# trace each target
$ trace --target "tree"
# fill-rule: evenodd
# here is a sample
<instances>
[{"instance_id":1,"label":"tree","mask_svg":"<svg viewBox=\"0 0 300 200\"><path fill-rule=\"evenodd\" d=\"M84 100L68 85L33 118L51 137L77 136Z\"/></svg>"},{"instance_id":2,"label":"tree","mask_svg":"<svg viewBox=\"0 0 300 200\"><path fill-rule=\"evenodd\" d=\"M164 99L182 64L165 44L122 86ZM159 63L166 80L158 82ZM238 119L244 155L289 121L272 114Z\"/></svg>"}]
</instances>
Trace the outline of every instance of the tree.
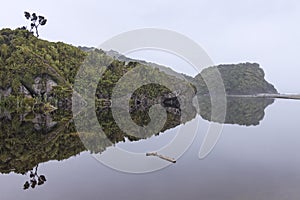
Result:
<instances>
[{"instance_id":1,"label":"tree","mask_svg":"<svg viewBox=\"0 0 300 200\"><path fill-rule=\"evenodd\" d=\"M32 15L28 12L24 11L26 12L24 12L25 16L26 19L31 21L30 27L31 26L30 32L34 33L33 29L34 30L35 29L36 36L39 37L38 28L40 25L43 26L47 23L47 18L46 20L44 16L37 16L36 13L33 13Z\"/></svg>"}]
</instances>

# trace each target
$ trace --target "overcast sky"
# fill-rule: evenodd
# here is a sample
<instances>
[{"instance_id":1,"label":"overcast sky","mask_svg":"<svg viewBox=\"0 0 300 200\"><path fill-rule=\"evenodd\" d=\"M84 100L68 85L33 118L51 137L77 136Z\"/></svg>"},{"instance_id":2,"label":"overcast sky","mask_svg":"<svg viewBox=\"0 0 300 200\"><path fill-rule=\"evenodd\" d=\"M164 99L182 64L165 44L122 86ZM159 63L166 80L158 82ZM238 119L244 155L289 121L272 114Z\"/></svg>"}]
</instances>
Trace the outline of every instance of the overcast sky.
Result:
<instances>
[{"instance_id":1,"label":"overcast sky","mask_svg":"<svg viewBox=\"0 0 300 200\"><path fill-rule=\"evenodd\" d=\"M48 1L28 0L24 1L8 0L1 2L0 21L0 28L8 27L15 28L28 24L22 14L25 10L45 16L48 20L48 24L40 29L41 38L53 41L61 41L78 46L97 46L112 37L123 32L135 29L148 27L168 29L184 34L201 45L216 64L226 63L257 62L264 68L268 81L273 83L280 92L300 92L300 80L299 76L300 60L300 1L296 0L217 0L186 0L182 1L168 0L118 0L110 0L106 1L94 0L77 1L73 0ZM165 64L167 59L161 59L160 63ZM144 52L145 60L149 57ZM137 55L143 57L143 53ZM151 61L155 61L155 55Z\"/></svg>"}]
</instances>

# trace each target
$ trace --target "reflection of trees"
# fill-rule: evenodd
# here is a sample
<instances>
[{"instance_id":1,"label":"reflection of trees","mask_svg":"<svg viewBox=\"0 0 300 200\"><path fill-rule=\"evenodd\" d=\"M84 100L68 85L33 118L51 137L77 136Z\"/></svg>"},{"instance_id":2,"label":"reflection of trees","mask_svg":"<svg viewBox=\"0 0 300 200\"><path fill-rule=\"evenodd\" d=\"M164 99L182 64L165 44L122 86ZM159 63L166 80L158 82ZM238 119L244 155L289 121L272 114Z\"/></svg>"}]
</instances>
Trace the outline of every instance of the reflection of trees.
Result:
<instances>
[{"instance_id":1,"label":"reflection of trees","mask_svg":"<svg viewBox=\"0 0 300 200\"><path fill-rule=\"evenodd\" d=\"M140 133L139 137L123 132L116 123L112 114L111 108L109 107L98 107L96 111L97 119L95 121L89 120L83 125L92 128L99 124L104 132L104 136L96 132L87 132L78 134L70 111L57 110L49 114L44 114L30 113L22 114L3 110L0 114L0 173L8 173L13 172L23 174L29 173L31 179L25 182L23 189L34 188L38 185L42 185L46 180L45 175L38 175L37 169L38 164L52 160L63 160L75 155L87 149L94 153L101 153L111 146L119 142L123 142L126 138L130 141L135 141L151 137L153 133ZM179 104L178 97L173 95L167 89L161 90L160 88L161 93L147 97L137 94L133 94L130 103L130 115L133 121L140 126L145 126L150 122L149 111L150 107L159 103L165 108L167 115L167 119L162 129L158 132L154 134L157 135L177 126L193 119L197 113L191 102L184 108ZM258 125L264 116L264 110L268 105L272 104L275 100L259 98L228 97L226 118L224 123L244 125ZM198 100L199 110L198 114L203 118L210 121L211 111L210 97L198 95ZM140 90L148 90L146 86ZM214 121L222 122L216 118ZM84 141L85 146L81 142Z\"/></svg>"},{"instance_id":2,"label":"reflection of trees","mask_svg":"<svg viewBox=\"0 0 300 200\"><path fill-rule=\"evenodd\" d=\"M2 115L0 123L0 173L7 173L13 172L17 173L24 174L40 163L52 160L62 160L79 153L85 149L75 132L76 132L74 125L70 119L70 115L61 116L57 116L55 112L47 116L31 113L25 114L27 115L14 113ZM53 124L49 122L49 128L45 126L44 122L50 119L51 117L53 122L58 122L55 126L51 127ZM37 125L44 127L43 131L36 129ZM38 117L42 121L36 120ZM43 124L39 124L40 121ZM49 132L43 132L47 130Z\"/></svg>"},{"instance_id":3,"label":"reflection of trees","mask_svg":"<svg viewBox=\"0 0 300 200\"><path fill-rule=\"evenodd\" d=\"M48 115L40 115L32 113L23 114L11 113L4 111L0 114L1 119L0 124L0 173L8 173L12 172L24 174L32 169L40 163L52 160L61 160L66 159L87 149L80 140L83 140L91 146L86 147L93 152L100 153L104 151L109 147L119 142L125 141L125 138L135 141L153 136L145 134L140 137L135 137L126 133L122 132L114 120L110 108L98 108L96 112L98 119L96 122L91 121L84 125L92 127L99 123L104 131L105 135L86 133L80 136L76 132L76 128L72 120L71 113L58 110ZM273 99L241 98L228 98L227 109L227 113L225 123L244 125L257 125L264 116L264 109L269 105L273 103ZM181 108L172 107L166 107L167 115L167 120L160 133L193 119L196 115L194 111L190 111L188 117L182 121ZM148 113L149 108L152 104L148 104L141 109L132 109L131 113L131 117L134 122L140 126L147 125L150 119ZM210 114L211 110L210 103L210 98L206 96L199 96L198 101L200 109L199 113L205 120L210 120ZM36 127L44 127L42 131Z\"/></svg>"},{"instance_id":4,"label":"reflection of trees","mask_svg":"<svg viewBox=\"0 0 300 200\"><path fill-rule=\"evenodd\" d=\"M86 120L81 119L86 123L84 124L79 124L84 127L89 127L90 132L84 132L80 133L80 137L87 149L94 153L100 153L104 151L109 147L119 142L124 142L126 137L130 141L137 141L142 139L146 139L150 137L154 134L157 135L167 130L175 127L192 119L196 116L196 109L192 110L189 114L190 114L189 118L182 118L180 108L172 107L165 107L167 115L167 119L163 126L161 130L155 133L150 133L142 129L136 130L132 130L132 132L128 133L122 131L119 126L114 119L110 106L105 108L99 108L96 110L97 120L93 121L92 119ZM154 105L157 102L148 99L148 103L143 106L142 108L138 106L132 105L131 109L130 114L132 121L140 127L147 126L150 121L149 112L150 107ZM121 114L129 111L119 108L114 108L119 109L118 111L121 117L126 115ZM85 110L86 114L82 114L81 117L90 116L88 112L93 112L95 111ZM102 134L96 131L99 124L104 133ZM126 128L132 128L131 126Z\"/></svg>"},{"instance_id":5,"label":"reflection of trees","mask_svg":"<svg viewBox=\"0 0 300 200\"><path fill-rule=\"evenodd\" d=\"M119 142L123 141L127 138L132 141L141 139L145 139L153 135L147 135L137 138L122 132L114 121L110 108L99 108L96 112L99 119L94 122L90 120L85 126L92 127L99 123L103 128L105 134L103 137L98 134L86 133L83 136L79 137L72 119L71 111L57 110L49 114L25 113L20 113L4 111L0 114L1 119L0 124L0 173L8 173L12 172L24 174L31 170L40 163L52 160L63 160L86 150L86 147L82 144L81 140L87 140L91 147L87 147L91 152L101 153L108 147ZM167 114L167 120L161 132L177 126L182 123L194 118L196 114L194 109L191 116L183 121L180 116L181 112L177 112L182 108L176 108L177 104L173 109L170 105L166 108ZM141 125L146 125L149 118L148 111L152 104L148 104L144 110L136 109L132 110L131 115L134 122ZM160 134L158 132L154 134Z\"/></svg>"},{"instance_id":6,"label":"reflection of trees","mask_svg":"<svg viewBox=\"0 0 300 200\"><path fill-rule=\"evenodd\" d=\"M30 174L30 180L24 183L24 189L28 189L30 187L34 188L38 185L42 185L46 180L45 175L39 175L37 171L39 162L40 163L46 162L50 160L63 160L75 155L85 150L77 134L69 111L61 113L61 111L56 111L48 115L32 113L23 114L13 113L8 114L7 111L0 115L0 163L0 173L8 173L13 172L21 174Z\"/></svg>"},{"instance_id":7,"label":"reflection of trees","mask_svg":"<svg viewBox=\"0 0 300 200\"><path fill-rule=\"evenodd\" d=\"M24 185L23 189L25 190L29 188L30 187L34 189L36 186L36 185L40 186L38 185L43 185L46 181L45 175L38 175L38 165L37 165L34 170L30 170L29 174L29 178L30 178L28 182L27 180L24 184Z\"/></svg>"},{"instance_id":8,"label":"reflection of trees","mask_svg":"<svg viewBox=\"0 0 300 200\"><path fill-rule=\"evenodd\" d=\"M273 99L263 98L255 98L235 97L227 97L227 106L225 122L217 118L213 120L216 122L228 124L234 124L250 126L251 125L258 125L263 118L265 113L264 112L265 108L273 103L274 101ZM199 113L203 119L211 121L211 104L210 97L206 96L198 96Z\"/></svg>"}]
</instances>

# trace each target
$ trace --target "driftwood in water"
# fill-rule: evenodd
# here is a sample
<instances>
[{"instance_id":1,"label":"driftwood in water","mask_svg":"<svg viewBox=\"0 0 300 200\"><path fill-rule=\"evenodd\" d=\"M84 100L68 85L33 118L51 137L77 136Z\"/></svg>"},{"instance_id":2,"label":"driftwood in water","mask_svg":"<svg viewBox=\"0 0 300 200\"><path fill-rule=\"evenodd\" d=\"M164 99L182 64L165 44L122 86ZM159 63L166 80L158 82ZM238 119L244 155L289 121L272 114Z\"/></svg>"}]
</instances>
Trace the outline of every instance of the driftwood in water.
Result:
<instances>
[{"instance_id":1,"label":"driftwood in water","mask_svg":"<svg viewBox=\"0 0 300 200\"><path fill-rule=\"evenodd\" d=\"M154 153L146 153L146 156L156 156L164 160L174 163L176 163L176 160L172 158L167 157L162 155L160 155L156 152L152 152Z\"/></svg>"},{"instance_id":2,"label":"driftwood in water","mask_svg":"<svg viewBox=\"0 0 300 200\"><path fill-rule=\"evenodd\" d=\"M256 94L252 95L226 95L229 97L238 97L255 98L276 98L287 99L291 99L300 100L300 94Z\"/></svg>"}]
</instances>

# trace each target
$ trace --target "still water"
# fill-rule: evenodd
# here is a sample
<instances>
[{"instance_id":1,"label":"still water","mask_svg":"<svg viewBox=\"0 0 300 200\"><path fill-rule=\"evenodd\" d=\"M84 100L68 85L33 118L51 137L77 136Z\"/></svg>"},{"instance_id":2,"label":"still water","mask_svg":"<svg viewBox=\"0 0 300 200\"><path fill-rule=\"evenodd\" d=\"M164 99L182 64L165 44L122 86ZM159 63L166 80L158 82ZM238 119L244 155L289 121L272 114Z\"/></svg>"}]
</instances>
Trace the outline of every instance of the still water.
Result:
<instances>
[{"instance_id":1,"label":"still water","mask_svg":"<svg viewBox=\"0 0 300 200\"><path fill-rule=\"evenodd\" d=\"M42 117L30 114L21 116L2 111L1 116L1 135L0 170L0 200L29 199L33 200L38 199L52 200L57 199L75 200L90 199L128 199L132 200L149 199L165 199L242 200L264 200L268 199L277 200L295 200L300 198L300 159L299 155L300 147L299 124L300 102L291 100L256 100L252 102L248 100L233 100L229 106L221 137L212 152L204 159L200 160L198 156L200 147L210 123L207 119L205 109L198 113L186 124L174 124L165 127L165 132L137 141L131 141L127 137L119 136L111 139L115 145L107 146L101 150L101 155L115 146L133 152L145 152L157 149L171 141L176 135L178 128L185 126L193 120L199 120L199 127L196 137L191 146L177 162L166 168L154 172L141 174L132 174L116 171L100 163L85 149L76 135L68 132L75 132L61 112L49 117ZM44 175L47 181L40 185L24 190L23 186L26 181L30 181L30 171L36 178ZM16 138L14 134L19 134L18 141L11 138ZM21 135L30 132L29 136Z\"/></svg>"}]
</instances>

